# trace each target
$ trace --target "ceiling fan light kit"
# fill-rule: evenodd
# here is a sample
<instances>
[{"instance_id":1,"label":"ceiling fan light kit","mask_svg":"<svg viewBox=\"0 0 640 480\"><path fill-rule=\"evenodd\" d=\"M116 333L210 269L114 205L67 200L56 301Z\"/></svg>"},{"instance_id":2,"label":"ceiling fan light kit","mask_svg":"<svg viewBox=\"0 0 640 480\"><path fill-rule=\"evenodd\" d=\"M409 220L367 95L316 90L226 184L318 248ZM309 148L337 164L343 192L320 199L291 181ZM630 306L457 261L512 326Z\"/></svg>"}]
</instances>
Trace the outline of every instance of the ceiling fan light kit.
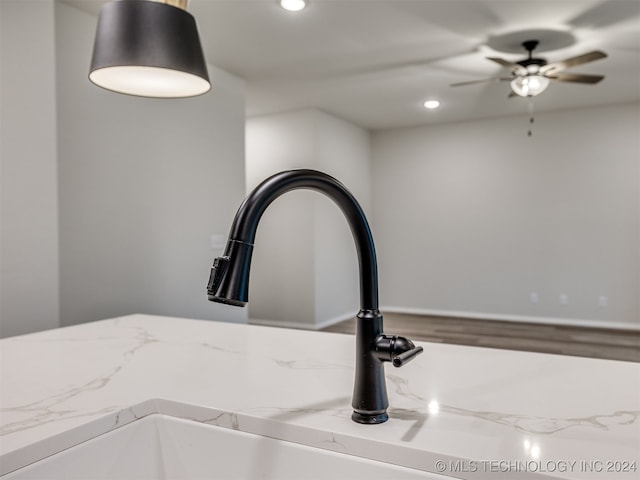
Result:
<instances>
[{"instance_id":1,"label":"ceiling fan light kit","mask_svg":"<svg viewBox=\"0 0 640 480\"><path fill-rule=\"evenodd\" d=\"M522 97L531 97L536 96L544 92L549 85L550 82L548 78L538 75L527 75L525 76L518 76L511 81L511 87L514 93Z\"/></svg>"}]
</instances>

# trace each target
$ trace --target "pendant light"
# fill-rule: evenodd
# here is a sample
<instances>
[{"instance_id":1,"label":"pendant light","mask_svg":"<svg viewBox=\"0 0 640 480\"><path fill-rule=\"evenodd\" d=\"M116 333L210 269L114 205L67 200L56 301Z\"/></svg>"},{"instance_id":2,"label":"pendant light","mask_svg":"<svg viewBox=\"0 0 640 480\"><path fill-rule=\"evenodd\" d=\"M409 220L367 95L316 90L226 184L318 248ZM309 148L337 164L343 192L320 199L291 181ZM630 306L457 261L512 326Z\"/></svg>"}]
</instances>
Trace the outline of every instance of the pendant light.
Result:
<instances>
[{"instance_id":1,"label":"pendant light","mask_svg":"<svg viewBox=\"0 0 640 480\"><path fill-rule=\"evenodd\" d=\"M100 10L89 77L94 84L116 92L145 97L175 98L196 96L208 92L211 87L194 17L185 10L187 0L117 0L106 4Z\"/></svg>"}]
</instances>

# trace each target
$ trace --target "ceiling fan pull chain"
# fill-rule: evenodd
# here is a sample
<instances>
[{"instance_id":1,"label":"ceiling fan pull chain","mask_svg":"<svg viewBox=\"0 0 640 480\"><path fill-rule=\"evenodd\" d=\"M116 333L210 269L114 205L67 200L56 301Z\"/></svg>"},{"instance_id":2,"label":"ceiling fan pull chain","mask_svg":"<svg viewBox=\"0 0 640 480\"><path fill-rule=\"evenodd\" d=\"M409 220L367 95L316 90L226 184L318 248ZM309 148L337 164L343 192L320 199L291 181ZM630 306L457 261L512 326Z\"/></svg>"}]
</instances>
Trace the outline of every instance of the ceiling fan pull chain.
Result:
<instances>
[{"instance_id":1,"label":"ceiling fan pull chain","mask_svg":"<svg viewBox=\"0 0 640 480\"><path fill-rule=\"evenodd\" d=\"M529 102L529 112L530 116L529 121L529 125L528 136L531 137L533 133L534 117L534 103L533 98L530 97Z\"/></svg>"}]
</instances>

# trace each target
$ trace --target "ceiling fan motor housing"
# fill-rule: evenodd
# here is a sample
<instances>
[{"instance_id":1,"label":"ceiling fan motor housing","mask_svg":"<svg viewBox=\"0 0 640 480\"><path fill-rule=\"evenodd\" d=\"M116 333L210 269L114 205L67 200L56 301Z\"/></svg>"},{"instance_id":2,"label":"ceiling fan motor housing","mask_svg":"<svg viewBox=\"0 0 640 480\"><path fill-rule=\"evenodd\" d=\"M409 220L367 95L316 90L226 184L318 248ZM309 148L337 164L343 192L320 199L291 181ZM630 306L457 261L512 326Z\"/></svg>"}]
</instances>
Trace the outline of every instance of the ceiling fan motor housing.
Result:
<instances>
[{"instance_id":1,"label":"ceiling fan motor housing","mask_svg":"<svg viewBox=\"0 0 640 480\"><path fill-rule=\"evenodd\" d=\"M526 68L530 65L536 65L540 67L541 67L547 64L547 60L540 58L529 58L524 60L516 62L517 64L522 66Z\"/></svg>"},{"instance_id":2,"label":"ceiling fan motor housing","mask_svg":"<svg viewBox=\"0 0 640 480\"><path fill-rule=\"evenodd\" d=\"M538 46L539 42L538 40L527 40L522 43L522 45L528 52L529 56L527 59L515 62L525 68L531 65L535 65L541 67L547 64L547 60L540 58L533 58L532 55L533 50Z\"/></svg>"}]
</instances>

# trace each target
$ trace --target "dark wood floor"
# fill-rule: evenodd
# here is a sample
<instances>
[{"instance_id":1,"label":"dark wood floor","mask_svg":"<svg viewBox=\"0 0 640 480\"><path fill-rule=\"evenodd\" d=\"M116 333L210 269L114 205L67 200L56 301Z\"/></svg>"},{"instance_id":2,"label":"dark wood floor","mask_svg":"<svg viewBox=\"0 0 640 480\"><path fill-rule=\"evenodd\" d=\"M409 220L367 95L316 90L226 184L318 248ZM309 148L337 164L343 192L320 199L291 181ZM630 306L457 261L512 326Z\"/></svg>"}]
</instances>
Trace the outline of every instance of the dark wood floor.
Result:
<instances>
[{"instance_id":1,"label":"dark wood floor","mask_svg":"<svg viewBox=\"0 0 640 480\"><path fill-rule=\"evenodd\" d=\"M527 351L640 362L640 331L551 325L529 323L415 315L391 313L384 313L385 332L405 336L414 340L433 342ZM349 320L327 327L324 331L347 333L355 333L355 320Z\"/></svg>"}]
</instances>

